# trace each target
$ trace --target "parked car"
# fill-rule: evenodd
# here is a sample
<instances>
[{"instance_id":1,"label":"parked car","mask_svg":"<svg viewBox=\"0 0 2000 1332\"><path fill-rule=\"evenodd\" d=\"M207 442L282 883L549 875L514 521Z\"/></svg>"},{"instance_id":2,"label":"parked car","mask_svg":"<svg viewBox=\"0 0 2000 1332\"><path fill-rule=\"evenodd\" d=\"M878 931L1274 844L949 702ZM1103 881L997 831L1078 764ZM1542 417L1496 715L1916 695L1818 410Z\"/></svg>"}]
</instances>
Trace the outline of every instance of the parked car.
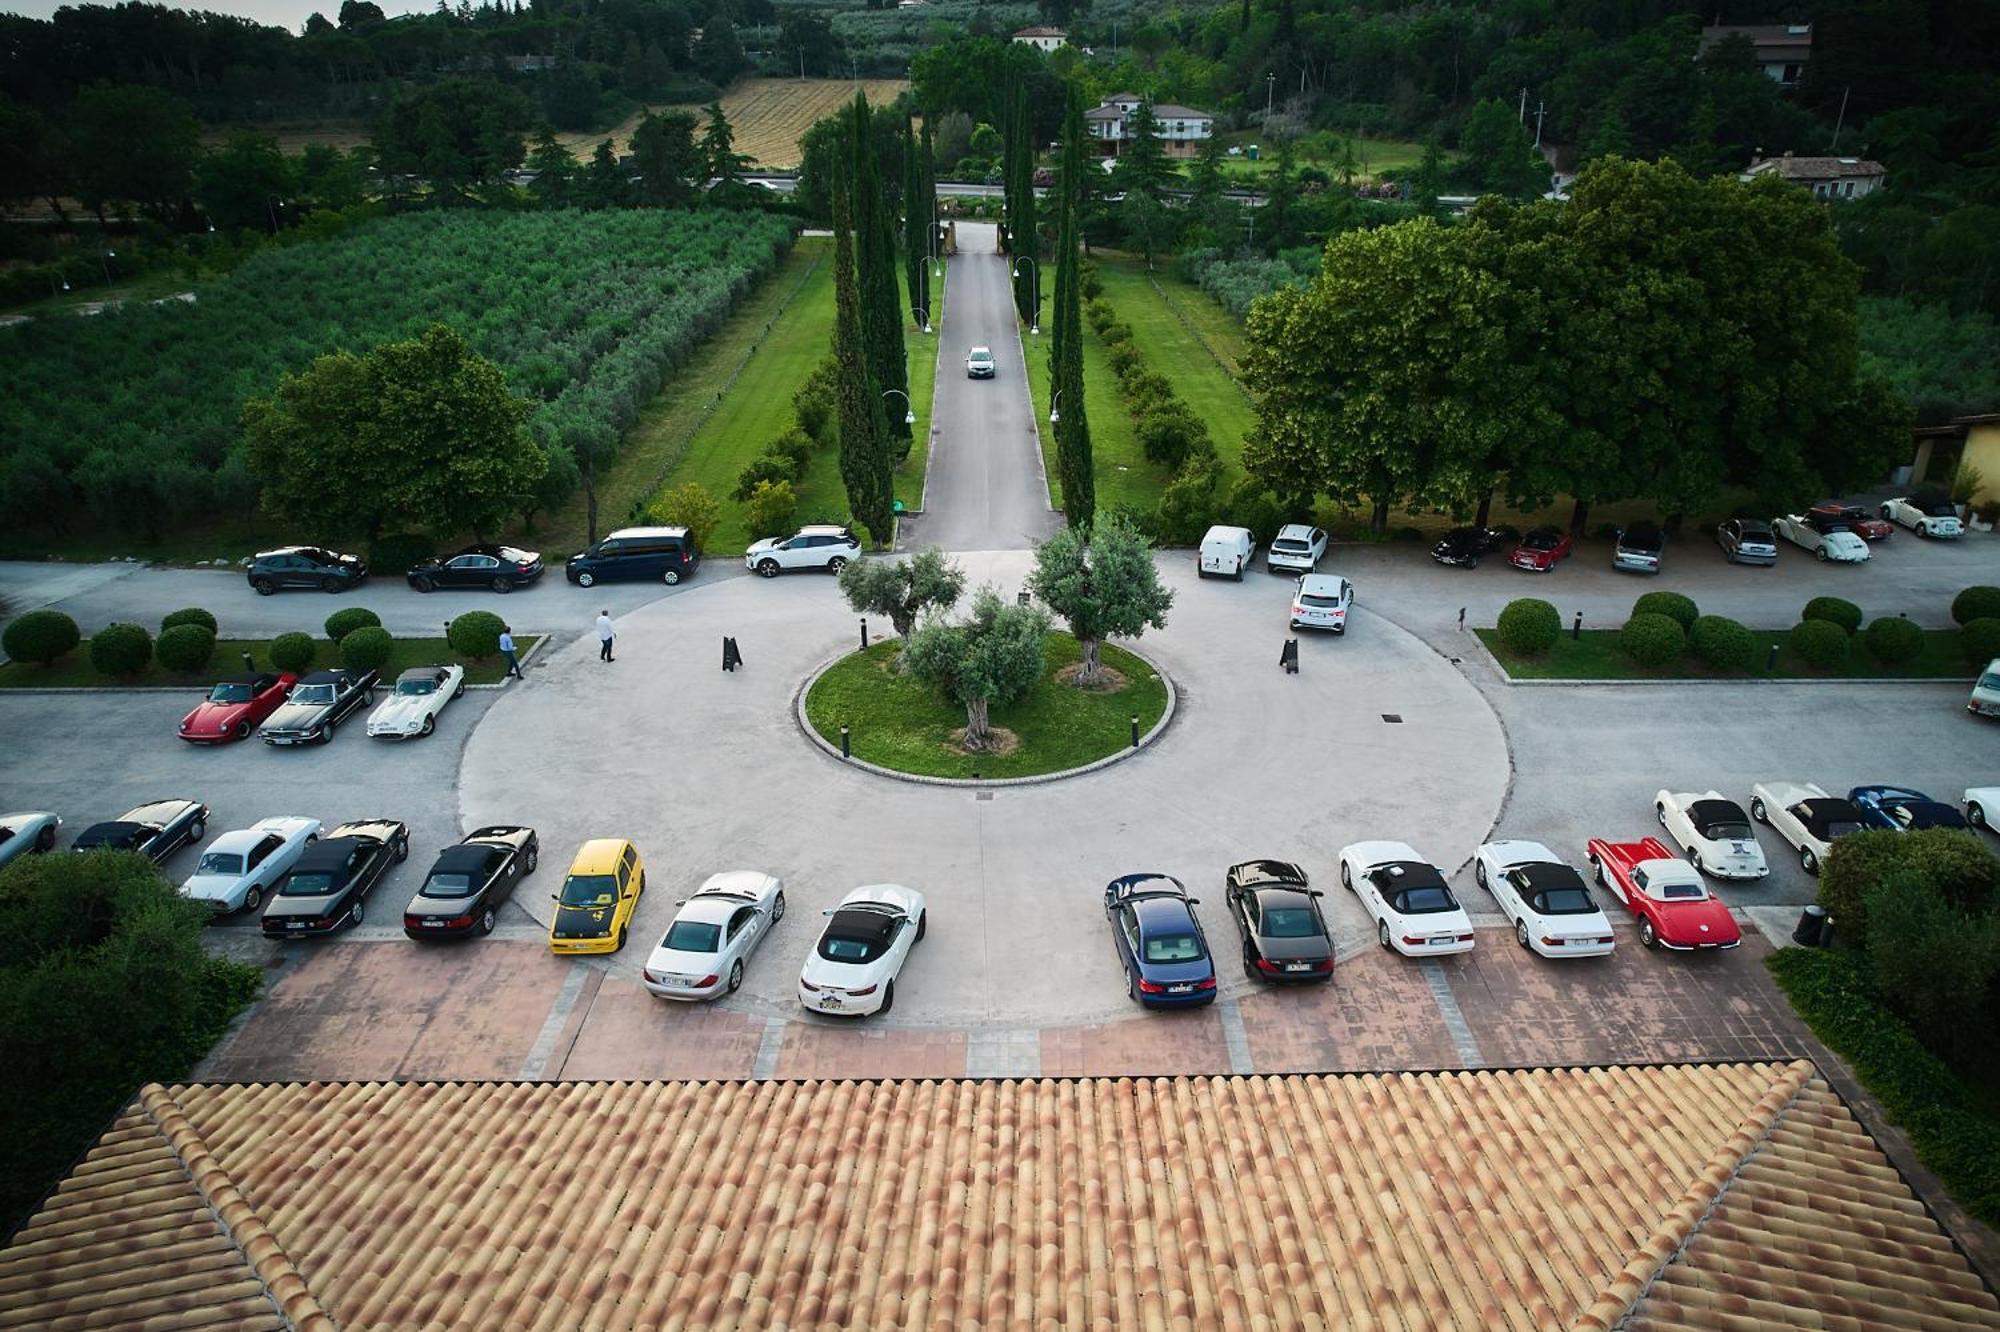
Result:
<instances>
[{"instance_id":1,"label":"parked car","mask_svg":"<svg viewBox=\"0 0 2000 1332\"><path fill-rule=\"evenodd\" d=\"M401 673L388 697L370 714L365 731L370 737L399 739L433 734L438 715L448 703L462 696L465 690L465 671L462 665L452 663L409 668Z\"/></svg>"},{"instance_id":2,"label":"parked car","mask_svg":"<svg viewBox=\"0 0 2000 1332\"><path fill-rule=\"evenodd\" d=\"M198 801L175 798L152 801L129 810L114 820L90 825L74 839L71 849L78 852L107 849L137 852L160 864L180 848L200 841L205 834L208 808Z\"/></svg>"},{"instance_id":3,"label":"parked car","mask_svg":"<svg viewBox=\"0 0 2000 1332\"><path fill-rule=\"evenodd\" d=\"M287 700L268 717L259 731L259 737L272 746L329 742L341 721L370 702L379 676L378 671L353 672L343 668L319 671L302 678L291 690Z\"/></svg>"},{"instance_id":4,"label":"parked car","mask_svg":"<svg viewBox=\"0 0 2000 1332\"><path fill-rule=\"evenodd\" d=\"M1870 515L1860 504L1830 503L1812 506L1805 514L1806 521L1820 531L1848 529L1870 543L1890 539L1895 531L1894 525L1884 519Z\"/></svg>"},{"instance_id":5,"label":"parked car","mask_svg":"<svg viewBox=\"0 0 2000 1332\"><path fill-rule=\"evenodd\" d=\"M1441 564L1474 569L1485 555L1498 548L1518 542L1521 535L1517 529L1506 526L1484 527L1465 526L1451 529L1431 549L1432 558Z\"/></svg>"},{"instance_id":6,"label":"parked car","mask_svg":"<svg viewBox=\"0 0 2000 1332\"><path fill-rule=\"evenodd\" d=\"M203 849L193 874L182 883L180 892L191 900L206 902L219 914L259 909L267 893L289 872L307 846L316 841L323 826L318 819L302 816L274 816L259 820L249 828L222 833Z\"/></svg>"},{"instance_id":7,"label":"parked car","mask_svg":"<svg viewBox=\"0 0 2000 1332\"><path fill-rule=\"evenodd\" d=\"M535 829L521 825L496 825L479 828L441 852L403 912L403 928L408 937L420 940L490 934L496 926L498 909L510 899L521 880L532 874L538 866L539 842Z\"/></svg>"},{"instance_id":8,"label":"parked car","mask_svg":"<svg viewBox=\"0 0 2000 1332\"><path fill-rule=\"evenodd\" d=\"M2000 816L2000 786L1967 788L1962 796L1967 823L1974 828L1993 829L1993 820ZM4 845L0 845L0 858L5 856ZM0 825L4 825L6 820L0 818Z\"/></svg>"},{"instance_id":9,"label":"parked car","mask_svg":"<svg viewBox=\"0 0 2000 1332\"><path fill-rule=\"evenodd\" d=\"M550 927L550 951L559 954L601 954L621 951L627 940L630 921L645 886L645 871L635 845L619 837L587 840L578 850L560 890L550 896L558 905Z\"/></svg>"},{"instance_id":10,"label":"parked car","mask_svg":"<svg viewBox=\"0 0 2000 1332\"><path fill-rule=\"evenodd\" d=\"M1962 535L1963 527L1956 508L1948 496L1938 493L1922 493L1890 499L1879 506L1880 518L1909 528L1922 536L1943 539L1956 539Z\"/></svg>"},{"instance_id":11,"label":"parked car","mask_svg":"<svg viewBox=\"0 0 2000 1332\"><path fill-rule=\"evenodd\" d=\"M1863 562L1871 558L1867 543L1853 532L1838 528L1822 531L1811 524L1800 514L1775 516L1772 521L1773 529L1785 540L1813 552L1816 558L1824 562Z\"/></svg>"},{"instance_id":12,"label":"parked car","mask_svg":"<svg viewBox=\"0 0 2000 1332\"><path fill-rule=\"evenodd\" d=\"M298 677L291 672L247 672L213 684L206 698L182 719L178 734L184 741L200 744L220 744L248 738L284 701Z\"/></svg>"},{"instance_id":13,"label":"parked car","mask_svg":"<svg viewBox=\"0 0 2000 1332\"><path fill-rule=\"evenodd\" d=\"M782 572L803 569L820 570L837 575L850 560L859 556L862 545L850 530L837 524L818 524L803 527L790 538L765 538L750 544L745 556L746 568L768 579Z\"/></svg>"},{"instance_id":14,"label":"parked car","mask_svg":"<svg viewBox=\"0 0 2000 1332\"><path fill-rule=\"evenodd\" d=\"M799 1002L808 1011L835 1016L860 1016L891 1011L894 1001L894 984L915 943L923 939L928 927L923 894L900 885L880 884L857 888L846 895L836 908L825 913L827 922L801 969L798 991Z\"/></svg>"},{"instance_id":15,"label":"parked car","mask_svg":"<svg viewBox=\"0 0 2000 1332\"><path fill-rule=\"evenodd\" d=\"M568 582L588 589L601 581L656 579L670 586L696 574L701 553L686 527L636 527L616 530L586 550L569 557L564 571Z\"/></svg>"},{"instance_id":16,"label":"parked car","mask_svg":"<svg viewBox=\"0 0 2000 1332\"><path fill-rule=\"evenodd\" d=\"M2000 717L2000 656L1988 661L1968 696L1967 710L1976 715L1991 717Z\"/></svg>"},{"instance_id":17,"label":"parked car","mask_svg":"<svg viewBox=\"0 0 2000 1332\"><path fill-rule=\"evenodd\" d=\"M1966 818L1948 803L1933 800L1922 792L1888 785L1865 785L1851 788L1846 797L1860 814L1863 827L1903 831L1943 828L1963 829L1968 826Z\"/></svg>"},{"instance_id":18,"label":"parked car","mask_svg":"<svg viewBox=\"0 0 2000 1332\"><path fill-rule=\"evenodd\" d=\"M1514 567L1535 572L1551 571L1557 563L1572 553L1573 541L1568 533L1552 526L1543 526L1530 530L1511 551L1509 561Z\"/></svg>"},{"instance_id":19,"label":"parked car","mask_svg":"<svg viewBox=\"0 0 2000 1332\"><path fill-rule=\"evenodd\" d=\"M332 593L359 587L368 577L368 567L360 558L310 546L291 546L258 553L253 557L246 574L250 586L261 595L270 595L282 589L295 588L314 589Z\"/></svg>"},{"instance_id":20,"label":"parked car","mask_svg":"<svg viewBox=\"0 0 2000 1332\"><path fill-rule=\"evenodd\" d=\"M1616 842L1594 838L1587 842L1587 855L1597 883L1606 888L1638 918L1641 943L1649 949L1664 948L1676 951L1728 949L1741 945L1741 931L1725 905L1709 891L1698 872L1656 839L1648 837L1635 842Z\"/></svg>"},{"instance_id":21,"label":"parked car","mask_svg":"<svg viewBox=\"0 0 2000 1332\"><path fill-rule=\"evenodd\" d=\"M966 371L969 378L996 378L996 362L992 351L987 346L975 346L969 349L966 359Z\"/></svg>"},{"instance_id":22,"label":"parked car","mask_svg":"<svg viewBox=\"0 0 2000 1332\"><path fill-rule=\"evenodd\" d=\"M1268 569L1274 572L1285 570L1309 573L1315 569L1319 560L1323 556L1328 539L1326 531L1304 524L1289 524L1280 528L1267 551L1266 563Z\"/></svg>"},{"instance_id":23,"label":"parked car","mask_svg":"<svg viewBox=\"0 0 2000 1332\"><path fill-rule=\"evenodd\" d=\"M1714 790L1698 793L1660 790L1655 799L1656 816L1662 828L1684 852L1696 870L1721 879L1758 879L1770 873L1760 844L1756 841L1750 818L1738 804Z\"/></svg>"},{"instance_id":24,"label":"parked car","mask_svg":"<svg viewBox=\"0 0 2000 1332\"><path fill-rule=\"evenodd\" d=\"M1624 571L1656 574L1660 571L1665 542L1664 532L1656 524L1638 523L1618 531L1614 543L1612 568Z\"/></svg>"},{"instance_id":25,"label":"parked car","mask_svg":"<svg viewBox=\"0 0 2000 1332\"><path fill-rule=\"evenodd\" d=\"M1354 601L1353 585L1342 576L1331 574L1307 574L1298 579L1291 602L1289 614L1290 629L1323 628L1343 636Z\"/></svg>"},{"instance_id":26,"label":"parked car","mask_svg":"<svg viewBox=\"0 0 2000 1332\"><path fill-rule=\"evenodd\" d=\"M1765 566L1775 565L1778 557L1776 535L1771 525L1760 520L1737 518L1722 522L1716 530L1717 541L1729 562Z\"/></svg>"},{"instance_id":27,"label":"parked car","mask_svg":"<svg viewBox=\"0 0 2000 1332\"><path fill-rule=\"evenodd\" d=\"M261 921L262 934L271 938L305 937L329 932L344 924L357 927L365 920L365 899L392 866L408 858L409 828L399 820L382 818L357 820L338 825L317 842L302 851L274 893Z\"/></svg>"},{"instance_id":28,"label":"parked car","mask_svg":"<svg viewBox=\"0 0 2000 1332\"><path fill-rule=\"evenodd\" d=\"M1512 925L1518 945L1548 959L1599 956L1613 952L1616 940L1610 925L1577 871L1544 845L1533 841L1503 840L1482 844L1475 857L1475 880L1488 891Z\"/></svg>"},{"instance_id":29,"label":"parked car","mask_svg":"<svg viewBox=\"0 0 2000 1332\"><path fill-rule=\"evenodd\" d=\"M477 544L465 547L455 553L427 558L407 571L406 579L410 587L423 594L438 590L489 590L502 595L538 581L546 570L540 553L503 545Z\"/></svg>"},{"instance_id":30,"label":"parked car","mask_svg":"<svg viewBox=\"0 0 2000 1332\"><path fill-rule=\"evenodd\" d=\"M1178 879L1159 873L1135 873L1112 880L1104 890L1104 906L1130 999L1149 1007L1182 1007L1212 1003L1218 991L1213 957L1193 908L1198 902Z\"/></svg>"},{"instance_id":31,"label":"parked car","mask_svg":"<svg viewBox=\"0 0 2000 1332\"><path fill-rule=\"evenodd\" d=\"M1351 843L1340 851L1341 884L1354 893L1376 925L1379 944L1406 956L1423 957L1471 951L1476 939L1469 919L1439 871L1406 843L1382 840Z\"/></svg>"},{"instance_id":32,"label":"parked car","mask_svg":"<svg viewBox=\"0 0 2000 1332\"><path fill-rule=\"evenodd\" d=\"M1799 854L1802 866L1810 874L1817 875L1833 840L1863 828L1863 816L1848 799L1834 797L1816 784L1776 781L1755 784L1749 813L1754 819L1775 829Z\"/></svg>"},{"instance_id":33,"label":"parked car","mask_svg":"<svg viewBox=\"0 0 2000 1332\"><path fill-rule=\"evenodd\" d=\"M1257 978L1274 982L1331 981L1335 950L1317 900L1323 895L1310 887L1305 871L1293 863L1272 860L1254 860L1231 867L1225 876L1225 901L1242 939L1244 969Z\"/></svg>"},{"instance_id":34,"label":"parked car","mask_svg":"<svg viewBox=\"0 0 2000 1332\"><path fill-rule=\"evenodd\" d=\"M787 907L783 881L757 871L727 871L711 875L680 908L658 945L653 949L641 971L642 985L654 995L674 1000L705 1001L740 988L748 958L784 917Z\"/></svg>"},{"instance_id":35,"label":"parked car","mask_svg":"<svg viewBox=\"0 0 2000 1332\"><path fill-rule=\"evenodd\" d=\"M1210 527L1201 541L1198 558L1198 576L1223 575L1241 580L1244 571L1253 562L1256 543L1254 534L1247 528L1222 525Z\"/></svg>"},{"instance_id":36,"label":"parked car","mask_svg":"<svg viewBox=\"0 0 2000 1332\"><path fill-rule=\"evenodd\" d=\"M24 811L0 815L0 868L22 856L49 852L54 846L62 823L59 816L49 811Z\"/></svg>"}]
</instances>

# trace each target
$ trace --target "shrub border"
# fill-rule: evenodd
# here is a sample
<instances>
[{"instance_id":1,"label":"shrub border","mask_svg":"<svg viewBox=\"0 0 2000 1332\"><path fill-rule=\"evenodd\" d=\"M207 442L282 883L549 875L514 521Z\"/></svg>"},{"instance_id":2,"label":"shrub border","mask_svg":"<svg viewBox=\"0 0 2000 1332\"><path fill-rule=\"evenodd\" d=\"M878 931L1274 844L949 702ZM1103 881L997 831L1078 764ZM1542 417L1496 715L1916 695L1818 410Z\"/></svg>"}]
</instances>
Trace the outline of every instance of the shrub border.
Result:
<instances>
[{"instance_id":1,"label":"shrub border","mask_svg":"<svg viewBox=\"0 0 2000 1332\"><path fill-rule=\"evenodd\" d=\"M1568 678L1517 678L1511 674L1478 633L1468 630L1468 637L1477 644L1482 655L1497 673L1501 682L1511 687L1551 687L1560 688L1591 687L1640 688L1670 686L1728 686L1748 684L1768 686L1810 685L1891 685L1900 686L1961 685L1969 686L1977 682L1978 676L1887 676L1823 677L1819 676L1777 677L1766 675L1715 676L1633 679L1580 677Z\"/></svg>"}]
</instances>

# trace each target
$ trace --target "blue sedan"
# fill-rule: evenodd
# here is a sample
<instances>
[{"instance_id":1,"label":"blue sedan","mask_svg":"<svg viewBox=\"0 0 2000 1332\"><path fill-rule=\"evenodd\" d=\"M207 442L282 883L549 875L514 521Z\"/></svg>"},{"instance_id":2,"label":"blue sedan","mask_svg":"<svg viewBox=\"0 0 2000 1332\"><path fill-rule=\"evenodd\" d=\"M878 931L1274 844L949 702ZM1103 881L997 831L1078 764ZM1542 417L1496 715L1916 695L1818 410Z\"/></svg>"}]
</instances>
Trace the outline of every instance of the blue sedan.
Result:
<instances>
[{"instance_id":1,"label":"blue sedan","mask_svg":"<svg viewBox=\"0 0 2000 1332\"><path fill-rule=\"evenodd\" d=\"M1177 879L1159 874L1132 874L1112 881L1105 890L1105 908L1113 929L1114 941L1127 981L1128 995L1142 1005L1164 1007L1196 1006L1213 1002L1216 995L1216 979L1211 952L1192 908L1197 902Z\"/></svg>"},{"instance_id":2,"label":"blue sedan","mask_svg":"<svg viewBox=\"0 0 2000 1332\"><path fill-rule=\"evenodd\" d=\"M1847 799L1861 813L1865 827L1904 831L1938 828L1967 828L1967 822L1961 813L1951 805L1933 800L1922 792L1891 786L1876 785L1851 788Z\"/></svg>"}]
</instances>

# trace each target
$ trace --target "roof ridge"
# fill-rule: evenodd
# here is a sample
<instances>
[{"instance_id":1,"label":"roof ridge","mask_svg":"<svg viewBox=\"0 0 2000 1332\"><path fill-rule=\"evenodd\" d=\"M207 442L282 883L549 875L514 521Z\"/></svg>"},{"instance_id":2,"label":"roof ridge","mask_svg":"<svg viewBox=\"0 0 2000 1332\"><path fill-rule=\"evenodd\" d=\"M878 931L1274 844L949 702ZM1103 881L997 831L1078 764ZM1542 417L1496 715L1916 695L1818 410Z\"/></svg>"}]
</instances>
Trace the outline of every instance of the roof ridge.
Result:
<instances>
[{"instance_id":1,"label":"roof ridge","mask_svg":"<svg viewBox=\"0 0 2000 1332\"><path fill-rule=\"evenodd\" d=\"M1577 1317L1574 1328L1605 1332L1624 1323L1659 1275L1673 1262L1696 1233L1744 1166L1817 1073L1811 1062L1801 1058L1781 1067L1771 1086L1749 1111L1735 1130L1700 1169L1692 1183L1592 1304Z\"/></svg>"},{"instance_id":2,"label":"roof ridge","mask_svg":"<svg viewBox=\"0 0 2000 1332\"><path fill-rule=\"evenodd\" d=\"M226 1236L245 1259L288 1326L298 1332L334 1332L336 1325L320 1304L270 1228L222 1166L173 1094L158 1084L148 1084L138 1093L140 1105L188 1176Z\"/></svg>"}]
</instances>

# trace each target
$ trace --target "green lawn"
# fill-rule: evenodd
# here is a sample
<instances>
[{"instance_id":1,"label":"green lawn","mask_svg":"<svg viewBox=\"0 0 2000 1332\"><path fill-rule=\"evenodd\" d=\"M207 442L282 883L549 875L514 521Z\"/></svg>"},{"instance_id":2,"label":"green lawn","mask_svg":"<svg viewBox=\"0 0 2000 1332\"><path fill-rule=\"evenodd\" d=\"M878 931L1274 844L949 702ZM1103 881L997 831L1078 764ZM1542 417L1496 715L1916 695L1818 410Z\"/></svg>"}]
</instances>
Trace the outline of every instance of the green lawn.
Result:
<instances>
[{"instance_id":1,"label":"green lawn","mask_svg":"<svg viewBox=\"0 0 2000 1332\"><path fill-rule=\"evenodd\" d=\"M149 271L127 279L117 279L107 286L97 279L76 283L70 289L5 309L5 313L39 317L69 314L82 307L105 302L146 302L195 289L197 281L177 265Z\"/></svg>"},{"instance_id":2,"label":"green lawn","mask_svg":"<svg viewBox=\"0 0 2000 1332\"><path fill-rule=\"evenodd\" d=\"M242 670L242 654L248 652L261 669L270 669L269 640L219 639L209 667L190 676L166 671L155 660L139 676L128 679L103 676L90 665L87 640L69 655L47 667L18 662L0 663L0 688L149 687L189 689L203 687ZM396 638L390 658L381 671L383 680L392 680L402 669L460 660L442 638ZM497 657L483 661L465 662L467 683L490 683L499 681L505 673L504 659ZM319 638L315 667L331 667L338 661L333 642ZM524 659L539 636L521 635L517 637L518 655Z\"/></svg>"},{"instance_id":3,"label":"green lawn","mask_svg":"<svg viewBox=\"0 0 2000 1332\"><path fill-rule=\"evenodd\" d=\"M807 718L821 736L838 746L840 725L848 725L853 756L874 764L913 774L960 778L1003 778L1035 775L1075 768L1130 746L1131 718L1136 714L1143 737L1166 710L1166 685L1139 659L1107 642L1101 651L1104 664L1126 676L1124 687L1110 692L1083 691L1055 681L1056 672L1078 660L1081 649L1067 633L1048 635L1045 677L1026 698L1011 707L991 709L990 723L1020 736L1020 746L1007 755L969 755L951 744L952 733L965 727L965 708L945 701L933 688L886 668L900 646L894 639L849 655L818 679L806 699Z\"/></svg>"},{"instance_id":4,"label":"green lawn","mask_svg":"<svg viewBox=\"0 0 2000 1332\"><path fill-rule=\"evenodd\" d=\"M1712 670L1690 654L1665 668L1651 669L1638 666L1618 648L1619 630L1586 630L1574 640L1566 629L1557 646L1541 658L1522 657L1499 643L1494 630L1482 628L1474 631L1512 678L1529 679L1622 680L1631 679L1741 679L1765 676L1760 658L1757 669L1747 674ZM1753 631L1762 645L1781 644L1775 669L1767 674L1773 678L1895 678L1971 680L1977 672L1965 662L1957 630L1926 630L1924 655L1904 667L1884 667L1875 662L1856 641L1846 664L1828 672L1809 667L1784 646L1787 630Z\"/></svg>"},{"instance_id":5,"label":"green lawn","mask_svg":"<svg viewBox=\"0 0 2000 1332\"><path fill-rule=\"evenodd\" d=\"M1096 506L1100 511L1123 501L1149 511L1157 506L1159 496L1170 478L1166 471L1146 459L1137 438L1135 426L1117 392L1117 384L1102 340L1087 324L1083 326L1085 407L1088 418L1096 483ZM1048 360L1048 335L1046 331L1039 337L1024 337L1028 376L1052 503L1059 511L1062 506L1061 485L1056 461L1054 427L1048 420L1050 392Z\"/></svg>"},{"instance_id":6,"label":"green lawn","mask_svg":"<svg viewBox=\"0 0 2000 1332\"><path fill-rule=\"evenodd\" d=\"M1149 280L1142 260L1104 255L1096 261L1106 299L1133 331L1133 340L1151 370L1169 376L1177 393L1208 426L1225 470L1225 485L1232 484L1241 471L1240 462L1244 439L1254 424L1255 414L1251 399L1229 369L1217 362L1219 355L1234 365L1242 350L1242 331L1222 308L1197 289L1156 271L1159 289ZM1223 346L1210 342L1210 328Z\"/></svg>"},{"instance_id":7,"label":"green lawn","mask_svg":"<svg viewBox=\"0 0 2000 1332\"><path fill-rule=\"evenodd\" d=\"M1356 180L1392 178L1411 173L1422 159L1423 145L1414 140L1368 136L1343 136L1353 138ZM1254 129L1218 135L1225 144L1244 147L1245 156L1225 158L1224 172L1227 178L1254 185L1276 168L1276 142ZM1302 136L1295 149L1294 167L1313 166L1338 179L1339 164L1334 155L1331 133L1317 132ZM1246 154L1251 143L1259 146L1260 158L1252 162ZM1446 152L1446 163L1453 161L1456 155Z\"/></svg>"}]
</instances>

